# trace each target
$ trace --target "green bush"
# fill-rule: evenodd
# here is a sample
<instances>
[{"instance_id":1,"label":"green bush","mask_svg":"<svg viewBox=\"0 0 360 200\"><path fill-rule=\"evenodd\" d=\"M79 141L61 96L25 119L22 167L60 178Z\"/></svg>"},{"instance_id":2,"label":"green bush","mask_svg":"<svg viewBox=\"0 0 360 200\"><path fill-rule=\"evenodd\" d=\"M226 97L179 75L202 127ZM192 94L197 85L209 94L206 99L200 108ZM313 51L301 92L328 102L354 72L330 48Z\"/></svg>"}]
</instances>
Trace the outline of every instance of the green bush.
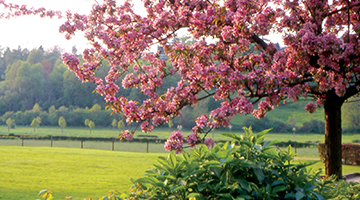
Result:
<instances>
[{"instance_id":1,"label":"green bush","mask_svg":"<svg viewBox=\"0 0 360 200\"><path fill-rule=\"evenodd\" d=\"M294 154L290 147L285 151L278 150L273 146L276 142L264 141L264 136L267 130L254 135L251 128L245 128L245 137L230 133L222 134L233 139L233 142L227 142L223 144L216 145L212 150L203 145L188 152L185 151L182 155L176 155L172 151L167 158L161 156L158 163L153 170L148 171L146 177L141 178L136 180L132 180L134 184L128 195L129 199L194 199L198 200L205 199L323 199L322 194L329 191L325 187L328 182L324 183L320 181L318 177L319 173L309 173L306 169L306 167L316 162L310 162L302 164L291 164Z\"/></svg>"},{"instance_id":2,"label":"green bush","mask_svg":"<svg viewBox=\"0 0 360 200\"><path fill-rule=\"evenodd\" d=\"M355 143L342 143L342 159L345 164L354 165L360 165L360 145ZM325 144L323 143L319 143L318 145L318 149L320 160L325 161Z\"/></svg>"}]
</instances>

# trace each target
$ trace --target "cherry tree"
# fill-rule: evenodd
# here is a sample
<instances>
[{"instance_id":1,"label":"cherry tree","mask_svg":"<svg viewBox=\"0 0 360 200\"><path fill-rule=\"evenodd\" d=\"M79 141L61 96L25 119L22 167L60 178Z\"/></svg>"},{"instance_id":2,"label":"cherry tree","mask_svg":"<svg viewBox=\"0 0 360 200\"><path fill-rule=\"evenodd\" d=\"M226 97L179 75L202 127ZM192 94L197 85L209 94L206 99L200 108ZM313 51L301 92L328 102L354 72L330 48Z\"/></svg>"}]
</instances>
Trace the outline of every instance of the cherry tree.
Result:
<instances>
[{"instance_id":1,"label":"cherry tree","mask_svg":"<svg viewBox=\"0 0 360 200\"><path fill-rule=\"evenodd\" d=\"M315 101L306 105L305 109L312 114L318 106L323 106L325 111L326 174L341 177L341 106L350 97L358 94L360 82L360 44L360 0L338 0L327 1L315 0L224 0L142 0L147 13L137 14L131 2L127 1L120 5L114 0L106 0L102 3L94 5L88 15L81 15L68 12L64 17L68 20L58 29L69 39L78 32L83 32L91 47L83 51L83 64L75 55L67 53L63 54L64 63L74 72L80 80L94 82L98 94L102 95L114 111L122 115L127 123L135 123L145 132L151 132L154 127L167 123L174 117L181 115L181 109L189 105L194 105L208 97L220 102L220 106L207 115L201 115L196 120L196 125L187 139L190 146L203 142L211 146L214 140L206 137L212 129L229 125L233 115L250 114L260 118L277 106L290 100L297 102L300 98L307 98ZM6 16L34 14L62 16L58 12L41 9L34 9L8 4L1 0L0 3L12 9ZM185 138L180 131L175 131L164 146L169 150L181 152ZM123 97L119 92L119 87L128 88L139 88L148 98L141 102ZM185 44L173 40L177 32L186 30L197 42ZM160 93L158 89L164 89L163 80L174 75L181 77L176 86L167 88L166 92ZM95 73L105 59L112 65L104 81ZM172 66L169 66L155 53L151 53L151 48L155 45L162 46ZM271 33L281 37L285 48L279 50L272 42L265 40ZM126 130L119 136L126 139L133 137L133 132Z\"/></svg>"}]
</instances>

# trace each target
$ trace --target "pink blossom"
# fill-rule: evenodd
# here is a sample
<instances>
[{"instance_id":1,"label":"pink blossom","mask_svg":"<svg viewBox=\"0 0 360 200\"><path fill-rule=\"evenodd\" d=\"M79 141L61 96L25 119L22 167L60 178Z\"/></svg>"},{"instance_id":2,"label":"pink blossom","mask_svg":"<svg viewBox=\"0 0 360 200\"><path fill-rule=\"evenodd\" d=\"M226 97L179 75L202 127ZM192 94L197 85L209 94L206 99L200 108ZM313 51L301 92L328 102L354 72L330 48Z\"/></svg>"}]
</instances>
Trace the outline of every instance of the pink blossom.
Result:
<instances>
[{"instance_id":1,"label":"pink blossom","mask_svg":"<svg viewBox=\"0 0 360 200\"><path fill-rule=\"evenodd\" d=\"M68 40L77 32L83 33L91 47L84 50L82 66L77 56L67 53L63 54L63 61L76 75L82 81L95 82L97 93L103 96L113 107L113 111L123 115L128 123L141 123L142 131L152 131L154 126L159 126L174 117L180 116L184 107L189 106L200 105L204 98L213 98L218 104L207 116L200 112L193 131L198 133L206 129L228 126L234 115L251 114L259 118L264 117L266 113L288 99L295 101L303 97L313 97L317 104L310 103L304 108L311 113L319 106L325 103L327 94L334 91L341 99L356 94L360 84L360 68L359 64L360 50L358 37L360 25L356 11L359 0L350 1L351 13L347 8L349 1L266 1L226 0L224 3L192 0L185 3L181 1L143 1L145 12L140 15L135 12L132 5L127 1L121 5L112 0L106 0L99 4L95 4L87 16L69 12L63 16L66 20L59 30ZM60 12L39 8L29 8L0 0L0 3L9 13L0 13L0 18L9 18L24 15L36 15L43 17L61 16ZM180 137L181 133L174 133L166 143L166 149L181 152L184 138ZM119 83L125 88L138 88L147 99L129 99L123 96ZM185 29L197 41L184 43L173 39L176 31ZM271 41L266 41L270 33L278 34L286 48L278 50ZM151 53L150 48L155 45L163 46L168 60L161 60L158 54ZM106 60L111 67L104 81L100 80L98 70ZM198 135L188 135L191 147L198 141ZM174 76L178 83L170 86L165 78ZM133 135L125 131L120 137L128 138ZM210 146L214 145L211 139L204 141ZM350 16L351 27L347 18L347 12ZM213 38L213 42L207 42L206 38Z\"/></svg>"},{"instance_id":2,"label":"pink blossom","mask_svg":"<svg viewBox=\"0 0 360 200\"><path fill-rule=\"evenodd\" d=\"M141 126L141 130L144 132L148 133L152 132L152 131L154 127L155 126L150 125L148 121L146 121L142 123Z\"/></svg>"},{"instance_id":3,"label":"pink blossom","mask_svg":"<svg viewBox=\"0 0 360 200\"><path fill-rule=\"evenodd\" d=\"M183 136L181 131L174 131L172 135L170 137L165 143L165 146L164 146L166 150L171 151L175 150L177 154L182 152L183 146L184 136Z\"/></svg>"},{"instance_id":4,"label":"pink blossom","mask_svg":"<svg viewBox=\"0 0 360 200\"><path fill-rule=\"evenodd\" d=\"M129 132L129 130L123 130L125 131L121 131L123 132L118 135L118 136L120 139L121 140L125 139L128 140L132 140L134 135L134 134Z\"/></svg>"},{"instance_id":5,"label":"pink blossom","mask_svg":"<svg viewBox=\"0 0 360 200\"><path fill-rule=\"evenodd\" d=\"M80 63L79 59L73 54L65 53L62 56L63 62L70 68L68 69L75 71L79 65Z\"/></svg>"},{"instance_id":6,"label":"pink blossom","mask_svg":"<svg viewBox=\"0 0 360 200\"><path fill-rule=\"evenodd\" d=\"M194 133L189 134L187 137L188 144L192 147L193 147L197 146L195 145L198 144L199 140L201 140L201 138L198 134L193 132Z\"/></svg>"},{"instance_id":7,"label":"pink blossom","mask_svg":"<svg viewBox=\"0 0 360 200\"><path fill-rule=\"evenodd\" d=\"M213 147L214 145L215 140L214 140L211 138L206 138L204 142L204 144L208 147Z\"/></svg>"},{"instance_id":8,"label":"pink blossom","mask_svg":"<svg viewBox=\"0 0 360 200\"><path fill-rule=\"evenodd\" d=\"M316 109L316 105L314 103L310 102L311 103L307 103L305 107L305 110L310 113L314 113Z\"/></svg>"}]
</instances>

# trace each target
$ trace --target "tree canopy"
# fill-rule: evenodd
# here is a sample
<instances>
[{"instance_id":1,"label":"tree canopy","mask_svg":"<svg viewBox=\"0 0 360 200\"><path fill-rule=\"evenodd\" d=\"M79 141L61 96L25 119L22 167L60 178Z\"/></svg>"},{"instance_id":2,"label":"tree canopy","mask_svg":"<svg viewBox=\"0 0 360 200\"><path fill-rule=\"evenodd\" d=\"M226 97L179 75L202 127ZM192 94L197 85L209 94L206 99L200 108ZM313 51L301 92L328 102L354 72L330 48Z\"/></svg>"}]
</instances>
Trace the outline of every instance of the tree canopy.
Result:
<instances>
[{"instance_id":1,"label":"tree canopy","mask_svg":"<svg viewBox=\"0 0 360 200\"><path fill-rule=\"evenodd\" d=\"M319 106L324 106L325 118L326 173L341 176L341 107L344 101L358 93L360 82L359 66L360 52L359 44L360 26L360 1L338 0L329 1L309 0L299 1L275 0L259 1L227 0L223 3L216 0L143 0L147 13L140 15L135 13L131 2L127 1L121 6L114 0L109 0L101 4L95 4L89 14L85 15L67 13L67 21L59 28L69 40L77 31L84 32L92 47L83 51L83 64L75 55L67 53L63 54L63 62L84 82L91 81L97 85L96 91L103 96L114 111L122 114L127 123L136 122L144 132L151 132L153 127L166 123L172 118L181 114L181 109L188 105L195 105L207 98L212 98L220 103L218 107L212 109L209 115L201 115L197 118L191 138L205 137L213 128L228 126L233 116L240 114L250 114L260 118L280 104L289 100L297 101L303 97L313 99L315 103L308 103L305 108L310 114ZM146 97L143 101L138 101L126 98L119 93L120 88L138 88ZM59 12L19 8L10 12L10 16L21 14L36 14L53 16ZM174 39L177 32L185 29L197 41L185 44ZM282 38L285 49L278 49L275 44L265 39L273 33ZM111 67L106 77L102 78L95 73L106 59ZM153 45L161 45L171 66L157 53L150 53ZM166 87L164 79L174 76L180 77L176 86ZM179 132L175 132L169 143L182 139ZM5 4L2 0L2 4L12 8L17 6Z\"/></svg>"}]
</instances>

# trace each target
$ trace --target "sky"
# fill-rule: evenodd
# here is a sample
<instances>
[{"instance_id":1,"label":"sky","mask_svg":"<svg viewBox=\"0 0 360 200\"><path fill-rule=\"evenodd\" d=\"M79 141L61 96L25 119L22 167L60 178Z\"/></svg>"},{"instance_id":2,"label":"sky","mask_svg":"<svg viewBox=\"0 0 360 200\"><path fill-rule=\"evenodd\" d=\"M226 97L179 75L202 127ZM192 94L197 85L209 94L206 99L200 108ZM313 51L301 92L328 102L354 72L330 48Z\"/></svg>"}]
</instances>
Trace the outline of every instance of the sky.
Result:
<instances>
[{"instance_id":1,"label":"sky","mask_svg":"<svg viewBox=\"0 0 360 200\"><path fill-rule=\"evenodd\" d=\"M59 28L62 23L65 22L65 19L59 19L55 18L51 19L47 18L41 18L38 16L26 16L24 17L20 17L8 19L0 19L0 44L1 48L8 47L17 49L19 45L22 48L26 48L30 50L42 46L46 50L51 48L57 45L67 52L71 52L72 47L76 46L80 53L87 46L87 42L84 38L82 34L79 33L70 40L66 40L64 34L59 33ZM47 9L58 10L65 12L68 10L82 14L87 14L90 12L92 5L96 3L95 0L21 0L5 0L6 3L12 3L20 5L26 4L29 8L33 7L36 8L43 7ZM3 7L0 5L0 12L2 12ZM98 0L99 4L102 0Z\"/></svg>"},{"instance_id":2,"label":"sky","mask_svg":"<svg viewBox=\"0 0 360 200\"><path fill-rule=\"evenodd\" d=\"M72 47L76 46L78 52L82 52L88 46L88 43L81 33L77 33L71 40L66 40L64 34L59 33L59 28L62 23L65 22L65 19L59 19L55 18L51 19L47 18L41 18L38 16L26 16L24 17L20 17L8 19L0 19L0 48L9 47L12 49L17 49L19 45L22 49L26 48L30 50L41 46L46 50L47 50L57 45L65 51L63 52L71 52ZM29 8L34 7L36 8L43 7L47 9L58 10L65 12L68 10L82 14L87 14L90 12L92 5L97 2L94 0L4 0L8 3L12 3L20 5L26 4ZM136 10L141 13L142 7L140 0L133 0ZM282 40L278 37L274 37L270 40L274 42L280 42ZM3 7L0 5L0 12L3 12ZM101 3L101 0L96 0L100 3ZM120 4L121 0L118 1ZM275 40L280 39L280 41Z\"/></svg>"}]
</instances>

